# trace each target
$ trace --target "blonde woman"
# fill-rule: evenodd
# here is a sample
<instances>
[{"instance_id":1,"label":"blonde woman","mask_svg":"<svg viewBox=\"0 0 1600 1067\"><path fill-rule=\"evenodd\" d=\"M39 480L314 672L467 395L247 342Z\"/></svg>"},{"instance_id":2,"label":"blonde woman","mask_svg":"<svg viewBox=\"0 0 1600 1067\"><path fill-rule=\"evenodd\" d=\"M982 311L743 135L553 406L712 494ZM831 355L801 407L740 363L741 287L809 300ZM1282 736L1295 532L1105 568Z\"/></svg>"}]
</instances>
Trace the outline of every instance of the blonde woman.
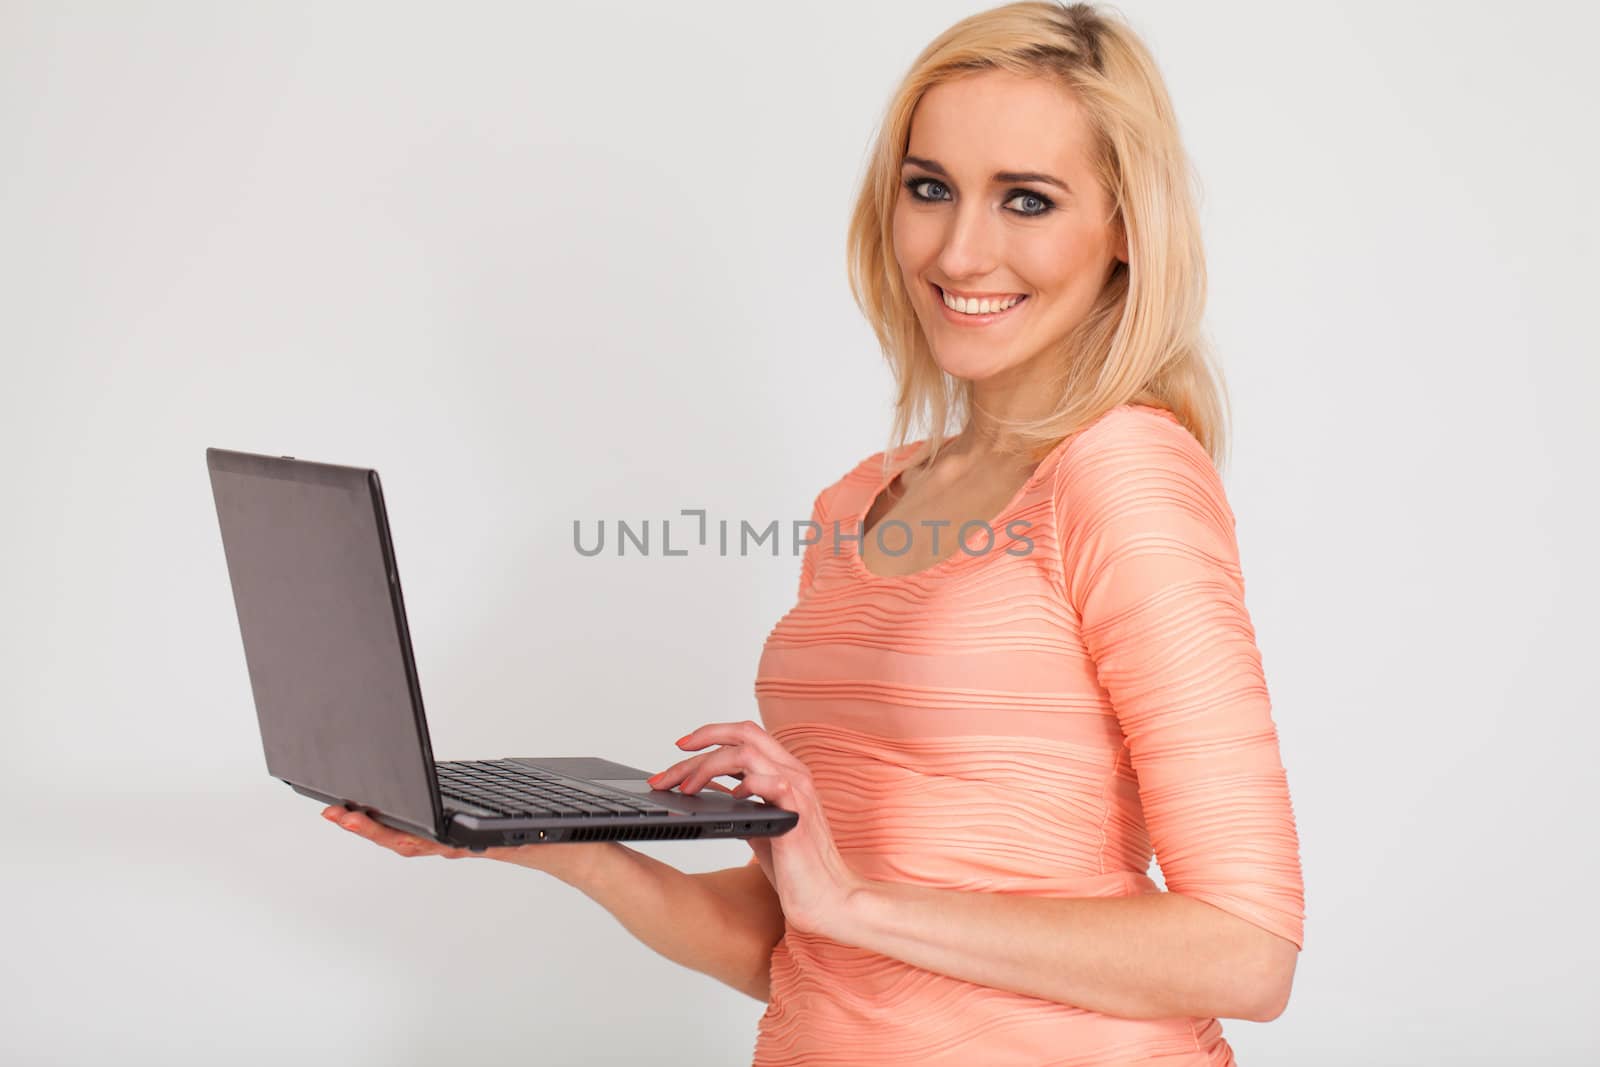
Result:
<instances>
[{"instance_id":1,"label":"blonde woman","mask_svg":"<svg viewBox=\"0 0 1600 1067\"><path fill-rule=\"evenodd\" d=\"M551 872L594 898L657 952L765 1001L754 1064L1217 1065L1235 1062L1218 1019L1272 1020L1285 1010L1305 917L1298 838L1218 465L1224 460L1224 398L1201 337L1206 272L1188 166L1163 81L1146 48L1121 20L1088 4L1013 3L961 20L922 51L891 101L848 231L850 281L900 386L890 448L865 459L816 495L795 605L770 631L755 680L761 722L704 724L678 742L692 754L651 781L690 793L732 775L738 789L801 814L794 831L754 842L748 866L691 876L617 843L490 850L488 856ZM330 807L348 828L406 854L462 855ZM1162 866L1164 892L1146 874L1152 857ZM904 440L919 421L929 436Z\"/></svg>"}]
</instances>

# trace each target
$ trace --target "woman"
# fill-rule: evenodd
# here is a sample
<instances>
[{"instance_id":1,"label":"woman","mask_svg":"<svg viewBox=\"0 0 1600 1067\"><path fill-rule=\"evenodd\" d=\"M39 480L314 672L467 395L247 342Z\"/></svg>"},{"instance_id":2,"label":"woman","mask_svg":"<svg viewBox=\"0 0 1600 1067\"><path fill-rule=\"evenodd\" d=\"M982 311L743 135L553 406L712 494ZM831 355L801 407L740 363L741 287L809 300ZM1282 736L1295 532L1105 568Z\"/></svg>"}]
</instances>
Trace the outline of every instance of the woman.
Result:
<instances>
[{"instance_id":1,"label":"woman","mask_svg":"<svg viewBox=\"0 0 1600 1067\"><path fill-rule=\"evenodd\" d=\"M1226 1064L1234 1061L1217 1019L1272 1020L1286 1006L1305 918L1298 838L1241 576L1233 520L1216 467L1223 451L1221 383L1208 369L1200 328L1206 277L1188 168L1166 92L1148 52L1128 27L1086 4L1013 3L958 22L920 55L892 101L849 228L851 282L900 383L894 438L922 417L931 436L868 457L816 496L795 607L769 633L755 681L761 722L703 724L678 742L692 754L651 781L692 793L721 774L743 779L732 794L759 796L802 816L788 835L754 841L747 867L690 876L619 844L531 846L486 855L554 873L600 902L656 951L769 1002L759 1025L755 1064ZM348 828L407 855L466 855L330 807ZM1153 853L1164 871L1165 893L1145 874Z\"/></svg>"}]
</instances>

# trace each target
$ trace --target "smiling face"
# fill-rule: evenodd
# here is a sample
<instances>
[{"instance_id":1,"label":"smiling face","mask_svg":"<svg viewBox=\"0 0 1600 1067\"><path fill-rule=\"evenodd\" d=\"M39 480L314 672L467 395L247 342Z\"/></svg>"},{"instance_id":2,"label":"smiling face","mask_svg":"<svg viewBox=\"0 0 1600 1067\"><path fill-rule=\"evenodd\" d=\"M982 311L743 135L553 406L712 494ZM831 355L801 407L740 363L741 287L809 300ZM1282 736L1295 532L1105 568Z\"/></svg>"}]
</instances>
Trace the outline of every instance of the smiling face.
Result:
<instances>
[{"instance_id":1,"label":"smiling face","mask_svg":"<svg viewBox=\"0 0 1600 1067\"><path fill-rule=\"evenodd\" d=\"M922 96L915 110L893 218L894 251L904 282L938 365L954 377L976 381L1029 377L1033 362L1087 316L1117 259L1126 262L1126 242L1119 228L1107 222L1113 205L1092 171L1091 128L1072 94L1056 82L999 71L987 71L933 87ZM989 299L990 305L958 300L952 310L945 296Z\"/></svg>"}]
</instances>

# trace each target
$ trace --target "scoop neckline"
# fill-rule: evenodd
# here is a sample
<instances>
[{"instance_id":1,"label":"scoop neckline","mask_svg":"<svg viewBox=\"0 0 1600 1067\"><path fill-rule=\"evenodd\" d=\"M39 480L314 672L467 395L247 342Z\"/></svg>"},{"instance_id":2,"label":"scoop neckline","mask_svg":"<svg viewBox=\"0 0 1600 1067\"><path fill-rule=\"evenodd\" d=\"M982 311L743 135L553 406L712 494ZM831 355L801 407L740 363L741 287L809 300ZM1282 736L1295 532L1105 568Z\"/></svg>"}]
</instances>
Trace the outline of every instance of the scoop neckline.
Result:
<instances>
[{"instance_id":1,"label":"scoop neckline","mask_svg":"<svg viewBox=\"0 0 1600 1067\"><path fill-rule=\"evenodd\" d=\"M852 574L869 582L878 583L904 582L932 577L957 565L962 561L978 559L990 553L986 552L976 555L970 555L959 541L955 550L925 568L905 573L881 575L867 568L860 550L867 533L864 527L865 519L881 494L909 465L926 438L913 443L908 453L868 494L863 506L854 517L854 524L861 532L859 537L853 538L845 557ZM1054 445L1039 462L1034 470L996 515L986 522L991 530L999 529L1043 474L1051 461L1080 430L1064 437Z\"/></svg>"}]
</instances>

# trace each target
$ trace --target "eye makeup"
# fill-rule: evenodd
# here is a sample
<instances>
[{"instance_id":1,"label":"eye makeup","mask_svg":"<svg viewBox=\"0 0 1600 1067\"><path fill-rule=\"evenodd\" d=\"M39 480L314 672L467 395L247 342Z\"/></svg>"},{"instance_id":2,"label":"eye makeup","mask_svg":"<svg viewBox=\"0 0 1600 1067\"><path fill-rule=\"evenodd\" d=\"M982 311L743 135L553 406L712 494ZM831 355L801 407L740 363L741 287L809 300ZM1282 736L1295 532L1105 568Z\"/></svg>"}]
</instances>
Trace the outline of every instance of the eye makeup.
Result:
<instances>
[{"instance_id":1,"label":"eye makeup","mask_svg":"<svg viewBox=\"0 0 1600 1067\"><path fill-rule=\"evenodd\" d=\"M1008 191L1005 203L1021 198L1038 201L1043 207L1032 211L1009 209L1012 213L1025 218L1038 218L1048 214L1055 209L1056 205L1049 197L1031 190L1018 188ZM938 179L922 176L912 176L903 180L903 184L915 200L921 203L935 203L945 199L941 197L929 196L919 191L921 186L934 185L947 188L944 182Z\"/></svg>"}]
</instances>

